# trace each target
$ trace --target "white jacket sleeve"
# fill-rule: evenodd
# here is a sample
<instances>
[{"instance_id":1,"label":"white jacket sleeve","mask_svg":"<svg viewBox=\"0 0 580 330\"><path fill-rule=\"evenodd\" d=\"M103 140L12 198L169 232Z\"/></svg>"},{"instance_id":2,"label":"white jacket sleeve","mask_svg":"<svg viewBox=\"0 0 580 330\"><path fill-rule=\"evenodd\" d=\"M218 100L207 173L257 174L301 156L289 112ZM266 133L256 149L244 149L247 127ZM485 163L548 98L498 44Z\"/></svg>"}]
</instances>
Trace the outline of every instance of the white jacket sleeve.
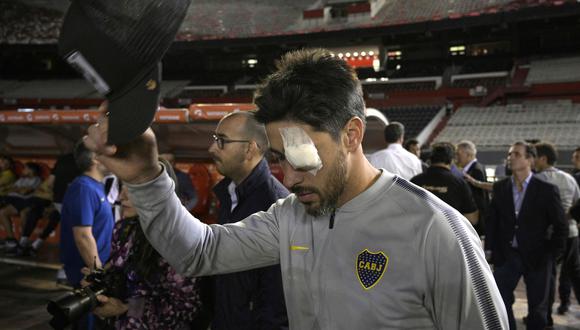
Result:
<instances>
[{"instance_id":1,"label":"white jacket sleeve","mask_svg":"<svg viewBox=\"0 0 580 330\"><path fill-rule=\"evenodd\" d=\"M147 238L158 252L179 272L186 275L204 275L235 272L279 263L279 230L275 214L276 203L266 212L260 212L236 223L224 225L207 225L199 221L184 208L174 191L174 183L164 170L161 175L150 182L138 185L127 184L130 197L139 214L140 223Z\"/></svg>"},{"instance_id":2,"label":"white jacket sleeve","mask_svg":"<svg viewBox=\"0 0 580 330\"><path fill-rule=\"evenodd\" d=\"M480 240L474 230L460 214L456 212L445 214L448 221L434 221L429 229L425 244L425 269L428 291L425 301L425 306L431 313L438 329L509 329L506 310L490 268L485 259Z\"/></svg>"}]
</instances>

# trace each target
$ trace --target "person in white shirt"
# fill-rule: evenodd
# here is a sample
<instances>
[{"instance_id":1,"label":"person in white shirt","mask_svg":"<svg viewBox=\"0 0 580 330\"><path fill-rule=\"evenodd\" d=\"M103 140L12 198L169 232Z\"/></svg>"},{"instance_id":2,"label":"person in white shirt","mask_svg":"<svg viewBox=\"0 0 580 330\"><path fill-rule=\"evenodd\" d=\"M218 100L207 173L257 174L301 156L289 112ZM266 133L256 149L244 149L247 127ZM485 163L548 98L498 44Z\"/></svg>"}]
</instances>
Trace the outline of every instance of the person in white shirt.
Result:
<instances>
[{"instance_id":1,"label":"person in white shirt","mask_svg":"<svg viewBox=\"0 0 580 330\"><path fill-rule=\"evenodd\" d=\"M398 122L392 122L385 128L384 133L385 140L388 144L387 148L378 151L372 154L367 157L370 163L377 168L383 168L392 173L396 174L404 179L409 180L413 177L423 172L421 162L416 155L413 154L403 148L402 144L404 140L404 125Z\"/></svg>"},{"instance_id":2,"label":"person in white shirt","mask_svg":"<svg viewBox=\"0 0 580 330\"><path fill-rule=\"evenodd\" d=\"M560 193L561 201L569 226L569 234L566 243L566 248L562 262L562 266L560 274L559 294L561 303L557 310L558 314L562 315L568 311L570 303L570 285L573 288L577 297L580 295L580 258L578 246L579 234L577 222L569 214L569 209L580 197L580 189L573 176L559 169L554 166L558 157L557 149L551 144L547 143L539 143L535 145L537 152L537 158L535 162L535 167L537 171L537 177L558 187ZM551 307L555 297L555 275L552 279L551 285L548 320L551 320Z\"/></svg>"}]
</instances>

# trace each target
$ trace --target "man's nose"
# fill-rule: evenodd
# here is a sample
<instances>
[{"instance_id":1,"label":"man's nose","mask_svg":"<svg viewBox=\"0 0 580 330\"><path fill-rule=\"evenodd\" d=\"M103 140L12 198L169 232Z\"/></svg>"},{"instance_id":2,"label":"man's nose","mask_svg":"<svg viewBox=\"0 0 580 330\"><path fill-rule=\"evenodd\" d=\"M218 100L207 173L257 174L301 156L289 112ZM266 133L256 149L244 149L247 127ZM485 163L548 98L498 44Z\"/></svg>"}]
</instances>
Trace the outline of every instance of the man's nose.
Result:
<instances>
[{"instance_id":1,"label":"man's nose","mask_svg":"<svg viewBox=\"0 0 580 330\"><path fill-rule=\"evenodd\" d=\"M217 151L218 147L217 149L217 143L216 141L212 141L212 142L209 147L208 149L209 153L213 155Z\"/></svg>"}]
</instances>

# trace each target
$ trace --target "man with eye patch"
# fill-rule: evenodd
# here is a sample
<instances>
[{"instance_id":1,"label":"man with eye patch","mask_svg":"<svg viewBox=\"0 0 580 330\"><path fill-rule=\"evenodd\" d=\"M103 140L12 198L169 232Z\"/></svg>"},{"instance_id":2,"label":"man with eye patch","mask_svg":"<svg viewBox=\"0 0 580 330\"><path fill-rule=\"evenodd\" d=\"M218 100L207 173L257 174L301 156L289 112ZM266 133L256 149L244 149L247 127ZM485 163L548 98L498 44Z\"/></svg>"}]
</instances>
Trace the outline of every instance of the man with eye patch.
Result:
<instances>
[{"instance_id":1,"label":"man with eye patch","mask_svg":"<svg viewBox=\"0 0 580 330\"><path fill-rule=\"evenodd\" d=\"M213 190L220 203L218 214L218 223L222 225L239 221L254 213L267 210L276 200L287 197L289 192L271 173L264 155L269 146L264 126L256 121L253 112L236 112L226 116L220 120L213 136L214 141L208 149L219 173L226 177L215 186ZM273 329L287 329L288 323L284 298L280 266L274 265L244 271L214 276L214 315L211 329Z\"/></svg>"},{"instance_id":2,"label":"man with eye patch","mask_svg":"<svg viewBox=\"0 0 580 330\"><path fill-rule=\"evenodd\" d=\"M284 174L283 183L293 194L272 204L267 211L255 213L236 223L205 225L182 208L172 189L172 183L156 160L156 144L153 132L149 130L130 146L120 146L122 152L117 155L117 146L105 144L108 127L106 118L91 126L85 143L100 154L102 161L127 183L145 233L158 252L181 273L198 276L229 273L280 264L290 329L508 329L508 322L505 308L475 230L461 214L425 190L390 172L373 167L364 155L362 143L366 125L365 107L361 85L353 68L327 50L313 49L290 52L281 59L275 72L266 78L255 94L256 120L265 125L271 152L278 160ZM254 145L250 136L223 132L217 128L213 149L223 146L223 153L215 152L217 166L226 169L225 159L236 159L235 153L224 154L231 148L249 149Z\"/></svg>"}]
</instances>

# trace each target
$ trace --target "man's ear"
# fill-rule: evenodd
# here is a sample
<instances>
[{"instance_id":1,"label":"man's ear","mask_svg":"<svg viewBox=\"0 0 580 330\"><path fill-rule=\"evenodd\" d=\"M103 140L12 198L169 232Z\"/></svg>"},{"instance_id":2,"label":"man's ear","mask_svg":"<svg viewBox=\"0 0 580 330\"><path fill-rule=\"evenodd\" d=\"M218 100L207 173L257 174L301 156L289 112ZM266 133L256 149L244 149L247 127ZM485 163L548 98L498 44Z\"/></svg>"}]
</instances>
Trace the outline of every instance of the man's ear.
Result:
<instances>
[{"instance_id":1,"label":"man's ear","mask_svg":"<svg viewBox=\"0 0 580 330\"><path fill-rule=\"evenodd\" d=\"M247 147L245 157L247 160L251 160L254 156L255 158L255 154L259 154L260 151L258 146L257 142L252 140L252 141L248 143L248 147Z\"/></svg>"},{"instance_id":2,"label":"man's ear","mask_svg":"<svg viewBox=\"0 0 580 330\"><path fill-rule=\"evenodd\" d=\"M362 120L358 117L352 117L346 124L344 129L345 133L344 135L343 142L348 151L355 151L362 143L364 135L364 124Z\"/></svg>"}]
</instances>

